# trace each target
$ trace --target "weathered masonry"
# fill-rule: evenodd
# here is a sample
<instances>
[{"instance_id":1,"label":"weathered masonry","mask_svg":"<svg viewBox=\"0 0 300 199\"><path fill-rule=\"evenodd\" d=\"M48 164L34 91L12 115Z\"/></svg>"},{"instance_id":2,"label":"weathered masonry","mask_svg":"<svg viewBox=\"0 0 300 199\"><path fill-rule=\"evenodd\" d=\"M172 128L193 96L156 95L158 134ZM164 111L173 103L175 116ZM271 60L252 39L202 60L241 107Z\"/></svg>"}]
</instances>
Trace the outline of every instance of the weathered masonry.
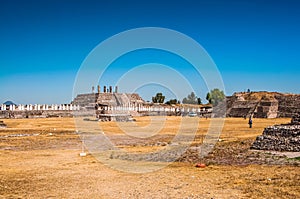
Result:
<instances>
[{"instance_id":1,"label":"weathered masonry","mask_svg":"<svg viewBox=\"0 0 300 199\"><path fill-rule=\"evenodd\" d=\"M284 151L288 151L299 152L300 150L300 115L299 113L294 115L290 124L280 125L271 126L264 129L263 134L257 137L251 148L253 149L264 150Z\"/></svg>"},{"instance_id":2,"label":"weathered masonry","mask_svg":"<svg viewBox=\"0 0 300 199\"><path fill-rule=\"evenodd\" d=\"M252 116L258 118L270 118L287 117L291 117L296 113L300 112L300 94L286 94L275 92L241 92L239 93L235 93L231 96L226 98L227 104L227 109L226 113L227 117L248 117Z\"/></svg>"},{"instance_id":3,"label":"weathered masonry","mask_svg":"<svg viewBox=\"0 0 300 199\"><path fill-rule=\"evenodd\" d=\"M100 87L98 84L96 94L94 91L94 87L92 87L92 93L86 94L80 94L73 100L72 104L79 106L81 111L80 115L92 115L97 117L101 120L107 121L108 120L119 120L115 118L120 118L120 120L126 120L126 117L133 116L161 115L184 115L190 112L196 112L199 116L204 113L208 114L212 112L211 106L179 105L174 105L158 104L146 102L136 93L118 93L118 88L117 86L113 92L113 86L105 87L104 85L102 93Z\"/></svg>"}]
</instances>

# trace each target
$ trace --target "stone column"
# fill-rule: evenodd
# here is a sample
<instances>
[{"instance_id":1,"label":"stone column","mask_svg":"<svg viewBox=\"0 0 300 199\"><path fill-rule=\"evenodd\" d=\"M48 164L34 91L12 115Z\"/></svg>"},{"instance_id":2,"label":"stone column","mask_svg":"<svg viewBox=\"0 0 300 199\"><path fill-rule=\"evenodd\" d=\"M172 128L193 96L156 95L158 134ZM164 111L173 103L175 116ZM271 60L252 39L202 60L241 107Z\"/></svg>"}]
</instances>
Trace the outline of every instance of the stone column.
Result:
<instances>
[{"instance_id":1,"label":"stone column","mask_svg":"<svg viewBox=\"0 0 300 199\"><path fill-rule=\"evenodd\" d=\"M99 84L97 87L97 92L100 93L101 92L101 88Z\"/></svg>"},{"instance_id":2,"label":"stone column","mask_svg":"<svg viewBox=\"0 0 300 199\"><path fill-rule=\"evenodd\" d=\"M118 86L115 86L115 93L118 93Z\"/></svg>"},{"instance_id":3,"label":"stone column","mask_svg":"<svg viewBox=\"0 0 300 199\"><path fill-rule=\"evenodd\" d=\"M103 91L105 94L106 92L106 86L104 86Z\"/></svg>"},{"instance_id":4,"label":"stone column","mask_svg":"<svg viewBox=\"0 0 300 199\"><path fill-rule=\"evenodd\" d=\"M112 93L112 86L109 86L109 93Z\"/></svg>"}]
</instances>

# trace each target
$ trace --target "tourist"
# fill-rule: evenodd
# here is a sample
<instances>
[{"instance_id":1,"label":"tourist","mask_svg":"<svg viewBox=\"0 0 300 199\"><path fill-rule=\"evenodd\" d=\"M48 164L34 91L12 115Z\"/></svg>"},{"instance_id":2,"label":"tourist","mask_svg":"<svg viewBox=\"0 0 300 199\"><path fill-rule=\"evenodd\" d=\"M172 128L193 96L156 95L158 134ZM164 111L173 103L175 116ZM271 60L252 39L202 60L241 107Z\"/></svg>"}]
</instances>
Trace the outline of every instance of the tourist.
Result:
<instances>
[{"instance_id":1,"label":"tourist","mask_svg":"<svg viewBox=\"0 0 300 199\"><path fill-rule=\"evenodd\" d=\"M253 124L252 117L250 115L249 119L249 123L248 121L249 127L250 128L252 128L252 122Z\"/></svg>"}]
</instances>

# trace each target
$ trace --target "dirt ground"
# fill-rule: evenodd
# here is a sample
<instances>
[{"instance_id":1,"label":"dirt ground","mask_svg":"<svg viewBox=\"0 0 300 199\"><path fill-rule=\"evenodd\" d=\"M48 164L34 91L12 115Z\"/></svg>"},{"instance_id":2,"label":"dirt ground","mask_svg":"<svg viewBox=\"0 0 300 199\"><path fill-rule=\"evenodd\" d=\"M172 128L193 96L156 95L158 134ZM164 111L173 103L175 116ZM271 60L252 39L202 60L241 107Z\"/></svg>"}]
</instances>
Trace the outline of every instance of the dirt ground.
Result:
<instances>
[{"instance_id":1,"label":"dirt ground","mask_svg":"<svg viewBox=\"0 0 300 199\"><path fill-rule=\"evenodd\" d=\"M261 134L266 126L291 122L289 118L279 119L253 119L253 128L249 128L246 120L239 118L226 118L222 133L213 150L205 157L199 157L193 149L201 146L210 124L213 119L185 118L184 123L181 117L136 117L136 122L125 123L86 121L75 128L74 118L15 119L3 119L8 128L0 129L0 198L300 198L300 158L287 158L284 154L250 150L250 146L257 136ZM81 128L95 130L95 126L99 127L115 146L125 151L129 154L141 154L164 150L167 146L186 144L184 139L174 142L174 136L180 131L184 138L188 137L195 127L197 123L197 130L189 149L175 162L162 161L158 156L151 161L141 161L125 156L120 156L111 153L102 163L98 157L87 152L87 156L83 157L79 155L82 151ZM131 160L143 168L159 168L151 172L132 173ZM194 163L201 162L206 164L206 168L196 168ZM114 169L115 166L124 170ZM153 133L150 129L156 129Z\"/></svg>"}]
</instances>

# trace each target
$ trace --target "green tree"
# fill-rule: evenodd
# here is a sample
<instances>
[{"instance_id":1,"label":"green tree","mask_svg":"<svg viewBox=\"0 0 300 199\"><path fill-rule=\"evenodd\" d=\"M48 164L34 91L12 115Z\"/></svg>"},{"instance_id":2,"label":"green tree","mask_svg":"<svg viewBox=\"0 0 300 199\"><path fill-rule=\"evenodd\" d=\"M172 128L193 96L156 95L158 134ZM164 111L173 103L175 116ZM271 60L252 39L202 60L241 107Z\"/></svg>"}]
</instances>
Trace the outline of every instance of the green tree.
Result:
<instances>
[{"instance_id":1,"label":"green tree","mask_svg":"<svg viewBox=\"0 0 300 199\"><path fill-rule=\"evenodd\" d=\"M206 96L206 100L211 104L212 102L210 93L208 92Z\"/></svg>"},{"instance_id":2,"label":"green tree","mask_svg":"<svg viewBox=\"0 0 300 199\"><path fill-rule=\"evenodd\" d=\"M181 102L176 99L171 99L164 104L167 104L169 105L174 104L181 104L179 103Z\"/></svg>"},{"instance_id":3,"label":"green tree","mask_svg":"<svg viewBox=\"0 0 300 199\"><path fill-rule=\"evenodd\" d=\"M197 97L194 92L190 92L192 93L187 96L188 97L183 98L182 103L185 104L202 104L201 99L202 98L197 98Z\"/></svg>"},{"instance_id":4,"label":"green tree","mask_svg":"<svg viewBox=\"0 0 300 199\"><path fill-rule=\"evenodd\" d=\"M152 97L152 102L155 103L163 103L165 99L165 96L162 95L162 93L157 93L155 97Z\"/></svg>"},{"instance_id":5,"label":"green tree","mask_svg":"<svg viewBox=\"0 0 300 199\"><path fill-rule=\"evenodd\" d=\"M201 98L197 98L198 105L202 104L202 102Z\"/></svg>"},{"instance_id":6,"label":"green tree","mask_svg":"<svg viewBox=\"0 0 300 199\"><path fill-rule=\"evenodd\" d=\"M208 93L207 94L206 98L209 102L210 103L214 106L217 106L219 102L224 100L225 99L225 95L224 92L216 88L212 90Z\"/></svg>"}]
</instances>

